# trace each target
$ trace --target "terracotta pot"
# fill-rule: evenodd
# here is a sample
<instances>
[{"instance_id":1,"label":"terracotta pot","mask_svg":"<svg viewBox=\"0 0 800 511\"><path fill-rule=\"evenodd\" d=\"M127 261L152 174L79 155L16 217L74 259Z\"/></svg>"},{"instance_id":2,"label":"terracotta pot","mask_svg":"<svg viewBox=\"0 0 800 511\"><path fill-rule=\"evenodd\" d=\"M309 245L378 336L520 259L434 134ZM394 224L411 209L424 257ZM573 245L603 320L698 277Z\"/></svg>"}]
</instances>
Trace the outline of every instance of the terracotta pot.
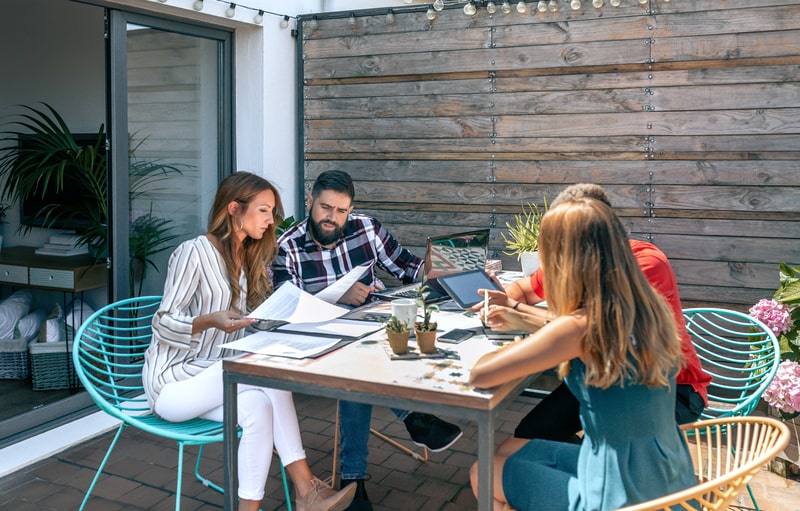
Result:
<instances>
[{"instance_id":1,"label":"terracotta pot","mask_svg":"<svg viewBox=\"0 0 800 511\"><path fill-rule=\"evenodd\" d=\"M401 355L407 353L408 349L408 343L410 335L410 331L406 330L405 332L393 332L387 331L386 333L392 350L394 354Z\"/></svg>"},{"instance_id":2,"label":"terracotta pot","mask_svg":"<svg viewBox=\"0 0 800 511\"><path fill-rule=\"evenodd\" d=\"M435 352L435 344L436 336L437 332L435 330L431 331L423 331L415 330L416 339L417 345L421 353L429 354Z\"/></svg>"}]
</instances>

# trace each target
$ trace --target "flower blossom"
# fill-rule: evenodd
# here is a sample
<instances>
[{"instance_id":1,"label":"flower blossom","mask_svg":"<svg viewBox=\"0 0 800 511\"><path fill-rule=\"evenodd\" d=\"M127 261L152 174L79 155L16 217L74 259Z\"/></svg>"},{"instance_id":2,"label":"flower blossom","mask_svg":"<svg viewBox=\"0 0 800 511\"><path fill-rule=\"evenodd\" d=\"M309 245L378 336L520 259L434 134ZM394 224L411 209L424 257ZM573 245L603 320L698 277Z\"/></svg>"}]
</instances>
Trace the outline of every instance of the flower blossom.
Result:
<instances>
[{"instance_id":1,"label":"flower blossom","mask_svg":"<svg viewBox=\"0 0 800 511\"><path fill-rule=\"evenodd\" d=\"M761 321L777 335L790 331L793 326L793 322L788 307L782 302L771 299L760 299L749 311L751 316Z\"/></svg>"},{"instance_id":2,"label":"flower blossom","mask_svg":"<svg viewBox=\"0 0 800 511\"><path fill-rule=\"evenodd\" d=\"M800 412L800 363L788 360L785 360L779 364L777 372L774 378L765 390L762 397L768 404L781 411L788 414Z\"/></svg>"}]
</instances>

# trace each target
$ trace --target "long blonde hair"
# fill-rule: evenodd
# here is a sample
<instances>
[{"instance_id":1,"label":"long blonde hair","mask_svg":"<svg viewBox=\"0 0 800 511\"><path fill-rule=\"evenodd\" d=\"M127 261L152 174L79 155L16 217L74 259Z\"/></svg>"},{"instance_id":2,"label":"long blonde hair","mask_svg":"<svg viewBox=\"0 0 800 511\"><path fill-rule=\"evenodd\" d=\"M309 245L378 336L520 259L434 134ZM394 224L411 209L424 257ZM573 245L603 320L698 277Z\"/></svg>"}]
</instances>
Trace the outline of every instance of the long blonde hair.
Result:
<instances>
[{"instance_id":1,"label":"long blonde hair","mask_svg":"<svg viewBox=\"0 0 800 511\"><path fill-rule=\"evenodd\" d=\"M673 314L665 301L651 286L638 265L628 242L624 226L608 205L590 198L581 198L564 202L550 209L542 221L540 237L540 254L547 291L548 309L556 316L567 314L581 308L586 312L587 327L581 341L586 365L586 384L601 388L623 383L627 380L650 386L667 385L672 374L682 362L681 348ZM568 365L563 363L559 371L565 376L568 371Z\"/></svg>"},{"instance_id":2,"label":"long blonde hair","mask_svg":"<svg viewBox=\"0 0 800 511\"><path fill-rule=\"evenodd\" d=\"M272 293L272 285L269 267L277 254L276 227L283 220L284 212L279 192L269 181L257 175L248 172L240 171L232 174L223 179L217 190L212 208L209 214L208 231L220 241L222 257L226 265L233 299L232 307L236 307L236 298L241 292L231 241L231 235L234 231L234 217L228 214L227 207L230 202L235 201L240 205L241 213L245 212L251 200L262 191L271 190L275 197L275 206L273 212L274 221L265 232L261 239L246 237L243 243L244 256L243 267L247 281L247 306L250 311Z\"/></svg>"}]
</instances>

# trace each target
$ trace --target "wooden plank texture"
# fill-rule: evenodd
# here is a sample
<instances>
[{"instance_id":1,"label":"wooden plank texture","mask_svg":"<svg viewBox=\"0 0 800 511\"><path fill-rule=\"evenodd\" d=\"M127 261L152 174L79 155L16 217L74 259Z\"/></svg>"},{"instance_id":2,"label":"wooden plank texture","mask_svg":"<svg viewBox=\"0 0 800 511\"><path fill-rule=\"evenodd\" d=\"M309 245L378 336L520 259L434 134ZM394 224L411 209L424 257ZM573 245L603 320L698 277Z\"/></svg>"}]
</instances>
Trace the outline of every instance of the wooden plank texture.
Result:
<instances>
[{"instance_id":1,"label":"wooden plank texture","mask_svg":"<svg viewBox=\"0 0 800 511\"><path fill-rule=\"evenodd\" d=\"M632 2L595 9L587 2L575 12L563 0L559 12L540 14L530 2L528 14L488 15L482 6L474 18L453 7L443 10L433 22L425 18L426 5L397 8L393 25L378 10L356 11L354 25L341 13L318 17L316 29L301 15L298 47L302 54L303 177L307 189L320 172L336 168L349 172L356 182L356 209L379 218L412 252L423 254L426 236L486 227L491 229L490 256L512 269L519 269L517 257L505 253L502 235L523 203L550 201L568 184L591 181L603 185L632 237L653 242L671 258L684 302L746 306L775 291L779 261L800 265L800 0L709 0L698 2L652 0L645 5Z\"/></svg>"}]
</instances>

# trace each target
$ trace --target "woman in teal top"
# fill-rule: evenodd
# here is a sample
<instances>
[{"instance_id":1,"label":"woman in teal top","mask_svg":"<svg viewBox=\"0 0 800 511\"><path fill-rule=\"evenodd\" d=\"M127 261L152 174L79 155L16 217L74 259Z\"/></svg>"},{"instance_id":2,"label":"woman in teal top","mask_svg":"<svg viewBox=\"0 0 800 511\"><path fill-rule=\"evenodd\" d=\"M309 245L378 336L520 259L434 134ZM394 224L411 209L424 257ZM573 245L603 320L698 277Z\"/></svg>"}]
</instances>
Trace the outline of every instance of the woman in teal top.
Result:
<instances>
[{"instance_id":1,"label":"woman in teal top","mask_svg":"<svg viewBox=\"0 0 800 511\"><path fill-rule=\"evenodd\" d=\"M679 339L670 308L645 279L630 249L625 228L608 206L594 199L580 199L560 204L549 211L541 223L540 256L548 293L548 309L554 319L532 334L478 360L471 372L471 381L476 387L487 388L556 366L573 394L579 399L584 438L581 446L544 440L509 439L498 447L495 458L494 509L501 510L508 505L519 510L611 510L682 490L696 483L688 450L674 418L675 374L682 361ZM477 486L477 463L470 469L473 491ZM491 306L486 322L491 326L493 314L503 313Z\"/></svg>"}]
</instances>

